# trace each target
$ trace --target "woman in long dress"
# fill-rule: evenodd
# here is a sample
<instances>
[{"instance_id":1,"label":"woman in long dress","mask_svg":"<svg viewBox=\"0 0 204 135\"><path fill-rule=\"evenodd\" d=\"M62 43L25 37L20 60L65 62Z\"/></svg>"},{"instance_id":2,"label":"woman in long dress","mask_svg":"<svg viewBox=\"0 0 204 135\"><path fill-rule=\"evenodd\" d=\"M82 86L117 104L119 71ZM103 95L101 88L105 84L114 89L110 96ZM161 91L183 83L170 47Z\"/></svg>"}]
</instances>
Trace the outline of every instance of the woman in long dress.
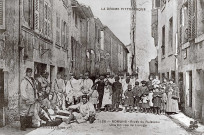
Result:
<instances>
[{"instance_id":1,"label":"woman in long dress","mask_svg":"<svg viewBox=\"0 0 204 135\"><path fill-rule=\"evenodd\" d=\"M110 111L111 110L112 100L112 94L111 90L110 85L109 86L107 81L106 80L104 90L104 94L102 102L102 107L106 108L105 109L105 111Z\"/></svg>"}]
</instances>

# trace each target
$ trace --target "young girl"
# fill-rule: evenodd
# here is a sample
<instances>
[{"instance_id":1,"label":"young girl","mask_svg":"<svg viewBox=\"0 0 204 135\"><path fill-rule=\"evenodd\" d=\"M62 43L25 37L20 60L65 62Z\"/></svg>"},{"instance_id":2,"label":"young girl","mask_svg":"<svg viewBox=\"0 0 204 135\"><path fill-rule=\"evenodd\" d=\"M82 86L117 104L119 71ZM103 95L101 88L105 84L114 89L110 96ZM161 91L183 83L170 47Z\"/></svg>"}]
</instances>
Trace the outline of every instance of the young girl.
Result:
<instances>
[{"instance_id":1,"label":"young girl","mask_svg":"<svg viewBox=\"0 0 204 135\"><path fill-rule=\"evenodd\" d=\"M152 80L152 85L155 87L153 88L159 87L160 81L158 75L156 75L154 80Z\"/></svg>"},{"instance_id":2,"label":"young girl","mask_svg":"<svg viewBox=\"0 0 204 135\"><path fill-rule=\"evenodd\" d=\"M165 114L166 110L167 94L165 93L165 89L163 87L161 91L162 93L162 97L161 110L161 114Z\"/></svg>"},{"instance_id":3,"label":"young girl","mask_svg":"<svg viewBox=\"0 0 204 135\"><path fill-rule=\"evenodd\" d=\"M96 106L97 108L99 94L98 93L97 89L94 89L94 90L90 97L90 101L94 106L95 109L97 109Z\"/></svg>"},{"instance_id":4,"label":"young girl","mask_svg":"<svg viewBox=\"0 0 204 135\"><path fill-rule=\"evenodd\" d=\"M132 84L131 86L129 83L128 88L125 92L124 94L125 98L125 108L124 113L125 111L126 113L129 106L129 111L131 114L133 110L134 100L134 92L132 90Z\"/></svg>"},{"instance_id":5,"label":"young girl","mask_svg":"<svg viewBox=\"0 0 204 135\"><path fill-rule=\"evenodd\" d=\"M105 111L111 111L112 107L111 109L112 101L112 94L111 90L110 85L109 86L107 81L106 80L104 90L104 94L102 103L102 107L106 108L105 109Z\"/></svg>"},{"instance_id":6,"label":"young girl","mask_svg":"<svg viewBox=\"0 0 204 135\"><path fill-rule=\"evenodd\" d=\"M149 101L148 97L148 93L144 93L142 97L142 104L143 112L147 113L149 108L149 103L148 99Z\"/></svg>"},{"instance_id":7,"label":"young girl","mask_svg":"<svg viewBox=\"0 0 204 135\"><path fill-rule=\"evenodd\" d=\"M153 88L148 89L150 90L149 95L148 93L149 105L150 109L149 110L150 113L153 113L153 101L152 103L153 95Z\"/></svg>"},{"instance_id":8,"label":"young girl","mask_svg":"<svg viewBox=\"0 0 204 135\"><path fill-rule=\"evenodd\" d=\"M160 98L162 98L161 93L161 91L160 93L158 86L157 88L156 86L155 91L153 94L153 105L155 110L155 114L159 114L158 115L160 114L161 103L162 99Z\"/></svg>"}]
</instances>

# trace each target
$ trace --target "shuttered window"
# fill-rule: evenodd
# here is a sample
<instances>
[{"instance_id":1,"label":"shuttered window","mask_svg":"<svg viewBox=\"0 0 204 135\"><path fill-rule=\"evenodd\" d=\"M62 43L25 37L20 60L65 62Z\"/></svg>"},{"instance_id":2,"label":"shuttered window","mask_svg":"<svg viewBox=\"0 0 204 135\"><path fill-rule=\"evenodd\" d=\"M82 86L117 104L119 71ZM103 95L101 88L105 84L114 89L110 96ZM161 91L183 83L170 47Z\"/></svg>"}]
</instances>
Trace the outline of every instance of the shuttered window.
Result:
<instances>
[{"instance_id":1,"label":"shuttered window","mask_svg":"<svg viewBox=\"0 0 204 135\"><path fill-rule=\"evenodd\" d=\"M5 0L0 0L0 29L5 29Z\"/></svg>"},{"instance_id":2,"label":"shuttered window","mask_svg":"<svg viewBox=\"0 0 204 135\"><path fill-rule=\"evenodd\" d=\"M39 31L39 0L33 0L35 1L34 4L34 29L37 31Z\"/></svg>"},{"instance_id":3,"label":"shuttered window","mask_svg":"<svg viewBox=\"0 0 204 135\"><path fill-rule=\"evenodd\" d=\"M56 16L56 44L59 45L60 45L60 34L61 36L60 31L60 15L57 11Z\"/></svg>"},{"instance_id":4,"label":"shuttered window","mask_svg":"<svg viewBox=\"0 0 204 135\"><path fill-rule=\"evenodd\" d=\"M45 1L44 8L44 18L45 32L45 36L50 39L51 39L52 31L52 27L51 22L52 18L51 13L52 15L51 11L52 13L51 8L51 6L47 3Z\"/></svg>"},{"instance_id":5,"label":"shuttered window","mask_svg":"<svg viewBox=\"0 0 204 135\"><path fill-rule=\"evenodd\" d=\"M196 1L194 0L188 0L188 39L191 40L195 38L196 36Z\"/></svg>"}]
</instances>

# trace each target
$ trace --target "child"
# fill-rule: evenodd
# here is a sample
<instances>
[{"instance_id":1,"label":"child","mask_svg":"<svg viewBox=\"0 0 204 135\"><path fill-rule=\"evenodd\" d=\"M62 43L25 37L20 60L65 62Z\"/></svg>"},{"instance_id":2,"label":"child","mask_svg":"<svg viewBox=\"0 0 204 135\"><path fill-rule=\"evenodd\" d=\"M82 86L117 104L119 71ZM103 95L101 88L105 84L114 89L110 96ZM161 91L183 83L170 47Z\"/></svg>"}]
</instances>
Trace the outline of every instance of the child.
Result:
<instances>
[{"instance_id":1,"label":"child","mask_svg":"<svg viewBox=\"0 0 204 135\"><path fill-rule=\"evenodd\" d=\"M108 85L108 81L105 81L104 94L102 102L102 107L106 108L105 109L105 111L111 111L112 99L112 93L109 83Z\"/></svg>"},{"instance_id":2,"label":"child","mask_svg":"<svg viewBox=\"0 0 204 135\"><path fill-rule=\"evenodd\" d=\"M140 90L139 83L137 80L135 83L135 87L133 88L134 98L134 107L136 107L136 109L135 109L137 113L140 109L139 108L140 94Z\"/></svg>"},{"instance_id":3,"label":"child","mask_svg":"<svg viewBox=\"0 0 204 135\"><path fill-rule=\"evenodd\" d=\"M141 95L147 92L149 92L147 85L146 87L147 82L143 80L142 82L141 80L142 86L140 87L141 93Z\"/></svg>"},{"instance_id":4,"label":"child","mask_svg":"<svg viewBox=\"0 0 204 135\"><path fill-rule=\"evenodd\" d=\"M143 112L147 113L149 108L148 95L148 93L144 93L142 97L142 104Z\"/></svg>"},{"instance_id":5,"label":"child","mask_svg":"<svg viewBox=\"0 0 204 135\"><path fill-rule=\"evenodd\" d=\"M153 95L153 87L150 87L149 90L148 98L149 100L149 108L150 106L149 112L152 113L153 113L153 101L152 103Z\"/></svg>"},{"instance_id":6,"label":"child","mask_svg":"<svg viewBox=\"0 0 204 135\"><path fill-rule=\"evenodd\" d=\"M160 81L158 75L156 75L154 80L152 82L153 87L154 85L154 88L159 87Z\"/></svg>"},{"instance_id":7,"label":"child","mask_svg":"<svg viewBox=\"0 0 204 135\"><path fill-rule=\"evenodd\" d=\"M113 110L111 111L115 111L118 112L119 110L119 104L121 100L122 94L122 85L119 81L119 77L117 75L115 78L115 81L112 86L112 104Z\"/></svg>"},{"instance_id":8,"label":"child","mask_svg":"<svg viewBox=\"0 0 204 135\"><path fill-rule=\"evenodd\" d=\"M156 86L155 91L153 94L153 105L155 110L155 114L158 114L159 116L160 112L161 104L162 99L161 92L160 93L158 86L157 88Z\"/></svg>"},{"instance_id":9,"label":"child","mask_svg":"<svg viewBox=\"0 0 204 135\"><path fill-rule=\"evenodd\" d=\"M93 107L97 110L98 99L99 95L97 90L96 87L95 87L93 92L90 97L90 102L95 106Z\"/></svg>"},{"instance_id":10,"label":"child","mask_svg":"<svg viewBox=\"0 0 204 135\"><path fill-rule=\"evenodd\" d=\"M163 87L161 91L162 93L162 97L161 110L161 114L165 114L166 110L167 96L166 92L165 94L165 89Z\"/></svg>"},{"instance_id":11,"label":"child","mask_svg":"<svg viewBox=\"0 0 204 135\"><path fill-rule=\"evenodd\" d=\"M133 110L134 100L134 94L132 90L132 85L128 85L128 89L126 90L124 94L125 98L125 108L124 113L125 111L126 113L129 106L129 111L131 114Z\"/></svg>"}]
</instances>

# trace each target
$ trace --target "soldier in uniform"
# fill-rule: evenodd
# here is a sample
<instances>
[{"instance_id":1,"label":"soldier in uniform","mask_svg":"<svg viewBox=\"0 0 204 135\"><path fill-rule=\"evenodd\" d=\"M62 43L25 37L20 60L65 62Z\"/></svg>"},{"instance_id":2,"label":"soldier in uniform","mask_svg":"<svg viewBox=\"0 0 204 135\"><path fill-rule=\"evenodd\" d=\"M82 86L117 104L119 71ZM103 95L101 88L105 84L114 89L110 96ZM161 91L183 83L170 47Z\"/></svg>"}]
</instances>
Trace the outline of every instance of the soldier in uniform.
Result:
<instances>
[{"instance_id":1,"label":"soldier in uniform","mask_svg":"<svg viewBox=\"0 0 204 135\"><path fill-rule=\"evenodd\" d=\"M56 104L59 108L64 110L65 108L65 94L66 96L65 88L65 84L63 79L61 79L61 73L57 73L57 77L54 81L53 83L52 92L54 92L54 99L56 103Z\"/></svg>"},{"instance_id":2,"label":"soldier in uniform","mask_svg":"<svg viewBox=\"0 0 204 135\"><path fill-rule=\"evenodd\" d=\"M34 110L34 106L36 98L36 91L34 79L30 76L32 76L32 70L31 68L27 68L26 71L26 75L21 82L20 89L20 116L21 130L25 131L27 127L33 126L32 125L32 118Z\"/></svg>"},{"instance_id":3,"label":"soldier in uniform","mask_svg":"<svg viewBox=\"0 0 204 135\"><path fill-rule=\"evenodd\" d=\"M80 83L83 83L78 81L80 80L76 80L74 77L74 74L72 73L70 73L70 78L67 82L66 89L66 95L67 93L66 101L68 101L70 103L75 104L75 102L77 99L78 98L82 95L80 91L81 87Z\"/></svg>"},{"instance_id":4,"label":"soldier in uniform","mask_svg":"<svg viewBox=\"0 0 204 135\"><path fill-rule=\"evenodd\" d=\"M89 73L85 73L85 78L83 82L83 87L82 85L81 90L84 95L88 95L92 94L93 90L92 91L93 82L89 77Z\"/></svg>"}]
</instances>

